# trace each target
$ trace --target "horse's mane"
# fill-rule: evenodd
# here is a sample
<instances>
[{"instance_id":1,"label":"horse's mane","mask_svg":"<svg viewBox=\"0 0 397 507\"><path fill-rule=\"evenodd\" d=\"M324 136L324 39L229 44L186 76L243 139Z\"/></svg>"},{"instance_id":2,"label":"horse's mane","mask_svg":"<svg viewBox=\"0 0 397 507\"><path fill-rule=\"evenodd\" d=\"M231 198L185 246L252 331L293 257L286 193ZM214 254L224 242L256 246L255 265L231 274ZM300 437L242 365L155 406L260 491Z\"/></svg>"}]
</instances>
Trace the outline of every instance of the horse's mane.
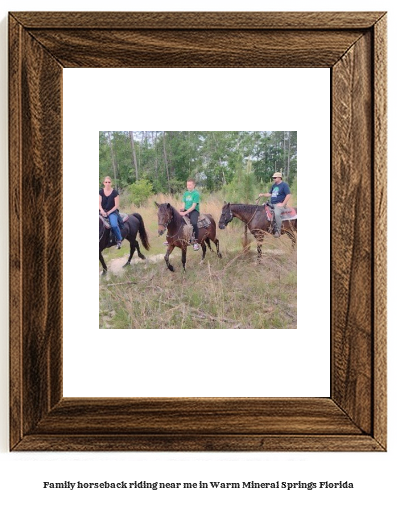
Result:
<instances>
[{"instance_id":1,"label":"horse's mane","mask_svg":"<svg viewBox=\"0 0 397 507\"><path fill-rule=\"evenodd\" d=\"M163 203L162 205L168 206L166 205L169 204L172 210L174 218L177 221L182 220L182 217L177 209L169 203Z\"/></svg>"},{"instance_id":2,"label":"horse's mane","mask_svg":"<svg viewBox=\"0 0 397 507\"><path fill-rule=\"evenodd\" d=\"M236 211L243 211L252 213L258 210L263 209L263 205L251 204L231 204L231 206L233 206Z\"/></svg>"}]
</instances>

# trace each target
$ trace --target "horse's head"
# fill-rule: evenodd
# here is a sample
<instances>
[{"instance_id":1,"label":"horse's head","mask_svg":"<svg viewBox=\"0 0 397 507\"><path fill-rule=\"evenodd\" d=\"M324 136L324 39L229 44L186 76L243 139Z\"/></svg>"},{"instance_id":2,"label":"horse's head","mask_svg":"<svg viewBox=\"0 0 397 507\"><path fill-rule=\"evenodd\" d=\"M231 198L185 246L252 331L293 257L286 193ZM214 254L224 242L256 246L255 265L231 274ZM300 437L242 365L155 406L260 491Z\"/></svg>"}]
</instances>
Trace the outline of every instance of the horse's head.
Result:
<instances>
[{"instance_id":1,"label":"horse's head","mask_svg":"<svg viewBox=\"0 0 397 507\"><path fill-rule=\"evenodd\" d=\"M225 229L228 223L232 221L233 220L233 216L230 203L225 203L225 204L222 209L221 216L219 221L219 225L218 225L220 229Z\"/></svg>"},{"instance_id":2,"label":"horse's head","mask_svg":"<svg viewBox=\"0 0 397 507\"><path fill-rule=\"evenodd\" d=\"M158 208L158 234L161 236L166 230L170 222L172 221L173 217L173 210L172 206L168 203L163 204L159 204L155 202L155 203Z\"/></svg>"}]
</instances>

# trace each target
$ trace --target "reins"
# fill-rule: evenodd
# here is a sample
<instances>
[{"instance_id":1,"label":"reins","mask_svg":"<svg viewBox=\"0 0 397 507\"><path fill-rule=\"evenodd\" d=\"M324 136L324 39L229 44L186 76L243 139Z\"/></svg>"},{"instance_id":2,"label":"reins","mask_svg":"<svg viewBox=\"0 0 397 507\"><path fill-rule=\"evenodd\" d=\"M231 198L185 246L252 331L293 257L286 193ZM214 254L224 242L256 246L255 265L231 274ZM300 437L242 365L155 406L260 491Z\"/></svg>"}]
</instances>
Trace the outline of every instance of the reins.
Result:
<instances>
[{"instance_id":1,"label":"reins","mask_svg":"<svg viewBox=\"0 0 397 507\"><path fill-rule=\"evenodd\" d=\"M106 229L103 223L102 222L103 230L102 234L99 239L99 244L102 239L104 235Z\"/></svg>"},{"instance_id":2,"label":"reins","mask_svg":"<svg viewBox=\"0 0 397 507\"><path fill-rule=\"evenodd\" d=\"M257 212L259 208L259 197L256 201L257 205L256 203L256 208L250 219L246 222L246 226L248 226L253 219ZM230 208L231 213L232 215L232 211Z\"/></svg>"}]
</instances>

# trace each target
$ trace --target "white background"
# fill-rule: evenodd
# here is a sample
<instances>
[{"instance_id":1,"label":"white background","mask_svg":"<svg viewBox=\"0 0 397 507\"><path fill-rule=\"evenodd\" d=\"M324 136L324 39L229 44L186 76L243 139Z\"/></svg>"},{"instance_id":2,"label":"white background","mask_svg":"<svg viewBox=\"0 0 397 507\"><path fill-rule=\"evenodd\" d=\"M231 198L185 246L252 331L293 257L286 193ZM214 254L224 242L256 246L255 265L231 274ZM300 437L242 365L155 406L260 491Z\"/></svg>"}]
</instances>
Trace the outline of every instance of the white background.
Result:
<instances>
[{"instance_id":1,"label":"white background","mask_svg":"<svg viewBox=\"0 0 397 507\"><path fill-rule=\"evenodd\" d=\"M391 262L389 268L389 435L388 453L269 453L190 453L123 453L41 453L19 454L8 452L8 351L7 325L8 321L7 260L6 249L0 250L1 295L0 384L0 497L4 505L54 505L65 506L72 503L77 506L93 502L99 506L113 504L120 506L141 505L187 505L217 505L221 503L259 505L293 502L310 506L350 505L359 503L363 506L392 505L395 500L395 469L397 464L396 433L396 376L395 313L390 302L396 300L395 283L396 271ZM113 481L117 480L178 481L269 481L278 479L288 481L331 481L348 480L354 482L355 490L274 491L258 490L234 490L222 492L213 490L183 491L95 491L50 491L42 489L42 481ZM98 1L94 5L95 10L184 10L297 10L298 3L285 1L273 2L254 1L236 2L203 1L190 3L173 1L122 2L115 0L111 3ZM345 1L321 2L321 10L389 10L389 47L396 47L396 19L397 9L392 1L374 2ZM0 126L1 130L0 145L2 181L7 188L7 83L6 72L1 73ZM6 69L7 55L6 43L7 39L6 10L33 10L32 2L5 0L0 25L2 70ZM389 111L393 112L389 120L389 145L391 148L396 134L395 67L395 55L389 50ZM71 1L55 5L61 10L91 10L91 4L85 0ZM53 10L56 6L50 1L37 1L34 5L35 10ZM298 7L303 10L315 10L319 8L319 2L301 1ZM395 242L389 240L389 259L395 259L397 255ZM389 167L396 167L395 150L389 149ZM388 188L396 188L396 175L390 170ZM7 202L3 198L0 202L0 211L3 217L7 215ZM3 240L7 242L7 229L3 226L0 233Z\"/></svg>"},{"instance_id":2,"label":"white background","mask_svg":"<svg viewBox=\"0 0 397 507\"><path fill-rule=\"evenodd\" d=\"M325 210L329 210L330 183L329 152L330 112L330 69L65 69L63 75L64 95L64 396L274 396L329 396L330 334L330 232ZM84 250L76 253L76 215L69 211L71 198L76 192L76 185L82 189L96 188L98 171L98 130L149 130L151 125L158 130L298 130L299 245L298 250L298 329L284 330L169 330L98 330L98 274L97 229L86 227L84 234ZM97 192L86 192L84 200L87 204L84 223L95 223L97 211ZM309 215L308 204L313 202L320 195L318 212ZM180 270L179 253L174 253L175 267ZM312 231L321 231L321 241L314 240ZM222 245L222 231L218 235Z\"/></svg>"}]
</instances>

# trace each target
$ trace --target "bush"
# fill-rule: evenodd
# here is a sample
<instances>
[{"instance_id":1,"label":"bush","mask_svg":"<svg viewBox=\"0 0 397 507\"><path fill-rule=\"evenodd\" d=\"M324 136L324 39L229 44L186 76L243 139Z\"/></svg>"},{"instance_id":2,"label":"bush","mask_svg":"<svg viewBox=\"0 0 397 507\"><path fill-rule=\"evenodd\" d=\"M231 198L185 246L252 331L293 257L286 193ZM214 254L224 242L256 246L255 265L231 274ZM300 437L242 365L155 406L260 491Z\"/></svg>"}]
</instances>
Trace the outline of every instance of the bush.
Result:
<instances>
[{"instance_id":1,"label":"bush","mask_svg":"<svg viewBox=\"0 0 397 507\"><path fill-rule=\"evenodd\" d=\"M131 199L135 206L138 207L142 206L147 200L154 192L153 186L151 182L145 179L141 179L130 185L130 191Z\"/></svg>"}]
</instances>

